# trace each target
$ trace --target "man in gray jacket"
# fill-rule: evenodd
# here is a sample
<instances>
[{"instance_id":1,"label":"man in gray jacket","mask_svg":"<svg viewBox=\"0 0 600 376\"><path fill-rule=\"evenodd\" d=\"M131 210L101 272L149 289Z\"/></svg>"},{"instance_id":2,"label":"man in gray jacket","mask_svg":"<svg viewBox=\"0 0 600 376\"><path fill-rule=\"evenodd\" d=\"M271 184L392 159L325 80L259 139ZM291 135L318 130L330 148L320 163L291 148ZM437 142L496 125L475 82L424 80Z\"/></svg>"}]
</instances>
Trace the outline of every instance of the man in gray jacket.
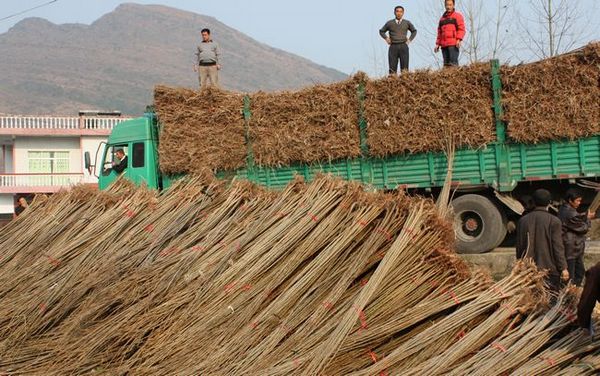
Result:
<instances>
[{"instance_id":1,"label":"man in gray jacket","mask_svg":"<svg viewBox=\"0 0 600 376\"><path fill-rule=\"evenodd\" d=\"M409 49L408 45L416 37L417 31L413 24L410 21L403 19L404 9L401 5L394 8L395 18L386 22L384 26L379 31L380 35L386 42L389 46L388 52L389 70L390 75L397 73L398 61L400 61L400 67L402 71L407 71L409 68ZM408 31L411 31L410 38L407 37Z\"/></svg>"},{"instance_id":2,"label":"man in gray jacket","mask_svg":"<svg viewBox=\"0 0 600 376\"><path fill-rule=\"evenodd\" d=\"M518 259L525 258L531 258L540 270L547 270L547 275L545 281L550 290L557 291L560 289L560 280L568 281L569 277L562 236L562 226L561 222L558 218L547 211L551 198L550 192L544 189L537 189L532 196L536 206L534 210L524 216L518 221L516 233L516 255Z\"/></svg>"},{"instance_id":3,"label":"man in gray jacket","mask_svg":"<svg viewBox=\"0 0 600 376\"><path fill-rule=\"evenodd\" d=\"M202 41L197 48L197 65L194 66L194 71L199 73L200 90L210 86L219 87L219 78L218 71L221 67L219 61L220 52L217 44L211 39L210 30L206 28L201 30Z\"/></svg>"},{"instance_id":4,"label":"man in gray jacket","mask_svg":"<svg viewBox=\"0 0 600 376\"><path fill-rule=\"evenodd\" d=\"M594 217L594 213L579 213L577 209L581 206L582 194L577 190L572 188L566 191L565 202L559 209L558 216L562 223L563 233L563 239L568 268L571 279L576 286L581 286L585 271L583 260L586 236L591 227L590 220Z\"/></svg>"}]
</instances>

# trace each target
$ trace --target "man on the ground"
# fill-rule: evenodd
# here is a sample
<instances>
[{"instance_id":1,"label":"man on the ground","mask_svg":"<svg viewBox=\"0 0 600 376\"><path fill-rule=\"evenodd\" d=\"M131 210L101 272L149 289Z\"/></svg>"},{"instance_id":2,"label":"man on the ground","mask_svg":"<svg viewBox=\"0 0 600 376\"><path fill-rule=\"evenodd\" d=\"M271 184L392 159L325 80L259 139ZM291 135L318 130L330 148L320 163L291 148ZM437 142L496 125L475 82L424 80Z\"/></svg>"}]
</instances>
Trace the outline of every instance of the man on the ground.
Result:
<instances>
[{"instance_id":1,"label":"man on the ground","mask_svg":"<svg viewBox=\"0 0 600 376\"><path fill-rule=\"evenodd\" d=\"M28 208L28 204L26 199L24 198L26 197L19 197L19 198L17 202L17 206L15 208L15 217L20 215L22 213Z\"/></svg>"},{"instance_id":2,"label":"man on the ground","mask_svg":"<svg viewBox=\"0 0 600 376\"><path fill-rule=\"evenodd\" d=\"M594 335L594 325L591 316L597 302L600 302L600 263L598 263L585 272L585 281L584 285L577 309L577 318L580 327L586 331L592 336Z\"/></svg>"},{"instance_id":3,"label":"man on the ground","mask_svg":"<svg viewBox=\"0 0 600 376\"><path fill-rule=\"evenodd\" d=\"M580 213L576 210L580 207L582 199L582 193L575 189L570 189L566 191L565 202L559 208L558 216L562 223L563 234L563 239L569 274L573 283L577 286L580 286L583 280L585 269L583 261L585 246L586 235L591 227L591 220L594 216L592 212Z\"/></svg>"},{"instance_id":4,"label":"man on the ground","mask_svg":"<svg viewBox=\"0 0 600 376\"><path fill-rule=\"evenodd\" d=\"M569 277L565 256L562 235L562 225L560 220L555 216L549 213L547 209L551 201L551 196L550 192L544 189L537 189L533 195L533 199L536 206L534 210L520 219L517 225L516 240L516 255L518 259L525 258L531 258L535 263L539 269L548 271L545 280L549 289L556 292L560 289L560 280L568 281Z\"/></svg>"}]
</instances>

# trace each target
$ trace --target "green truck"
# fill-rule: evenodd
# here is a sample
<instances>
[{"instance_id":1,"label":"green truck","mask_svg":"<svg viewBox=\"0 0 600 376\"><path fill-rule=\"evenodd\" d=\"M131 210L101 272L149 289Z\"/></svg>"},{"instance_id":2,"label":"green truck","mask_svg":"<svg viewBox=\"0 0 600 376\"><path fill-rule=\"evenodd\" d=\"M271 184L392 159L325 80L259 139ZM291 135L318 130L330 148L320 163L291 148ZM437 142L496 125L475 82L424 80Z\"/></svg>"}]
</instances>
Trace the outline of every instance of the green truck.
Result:
<instances>
[{"instance_id":1,"label":"green truck","mask_svg":"<svg viewBox=\"0 0 600 376\"><path fill-rule=\"evenodd\" d=\"M492 61L493 108L495 116L496 141L480 149L456 149L453 163L452 184L456 191L452 201L455 214L455 228L458 252L477 253L488 251L499 246L514 229L516 223L533 191L541 187L549 189L557 199L567 188L581 178L593 180L600 175L600 135L574 140L563 140L532 144L514 143L507 137L506 126L502 119L500 67L498 61ZM444 153L426 153L393 156L384 159L368 156L366 122L362 118L358 125L360 132L362 157L315 164L300 164L276 168L268 168L254 165L251 140L247 139L247 162L245 168L235 171L219 171L217 177L244 179L274 189L281 189L298 174L309 181L318 173L330 173L345 179L359 181L375 188L387 190L402 189L419 194L437 196L447 175L447 159ZM165 176L160 172L158 148L160 125L153 113L148 111L145 116L118 124L113 130L102 150L103 169L99 173L99 189L106 189L119 175L110 168L116 149L125 149L128 159L124 176L135 183L158 189L167 188L175 177ZM244 109L244 117L251 116L249 103L246 99ZM89 153L86 157L86 168L92 168Z\"/></svg>"}]
</instances>

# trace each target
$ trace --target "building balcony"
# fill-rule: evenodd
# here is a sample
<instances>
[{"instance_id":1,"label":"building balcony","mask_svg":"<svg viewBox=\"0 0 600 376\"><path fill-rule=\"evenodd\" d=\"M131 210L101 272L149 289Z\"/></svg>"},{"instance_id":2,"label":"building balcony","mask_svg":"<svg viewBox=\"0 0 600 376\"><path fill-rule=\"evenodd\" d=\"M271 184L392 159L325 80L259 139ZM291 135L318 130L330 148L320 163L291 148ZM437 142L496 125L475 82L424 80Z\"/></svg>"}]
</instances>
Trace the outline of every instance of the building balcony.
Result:
<instances>
[{"instance_id":1,"label":"building balcony","mask_svg":"<svg viewBox=\"0 0 600 376\"><path fill-rule=\"evenodd\" d=\"M55 193L61 189L82 183L91 183L91 177L87 176L82 173L56 173L52 174L36 173L11 173L9 174L0 174L0 193Z\"/></svg>"},{"instance_id":2,"label":"building balcony","mask_svg":"<svg viewBox=\"0 0 600 376\"><path fill-rule=\"evenodd\" d=\"M0 117L0 135L49 136L108 136L116 124L131 119L131 117L117 117L75 116L71 117L51 116L35 116L5 115Z\"/></svg>"}]
</instances>

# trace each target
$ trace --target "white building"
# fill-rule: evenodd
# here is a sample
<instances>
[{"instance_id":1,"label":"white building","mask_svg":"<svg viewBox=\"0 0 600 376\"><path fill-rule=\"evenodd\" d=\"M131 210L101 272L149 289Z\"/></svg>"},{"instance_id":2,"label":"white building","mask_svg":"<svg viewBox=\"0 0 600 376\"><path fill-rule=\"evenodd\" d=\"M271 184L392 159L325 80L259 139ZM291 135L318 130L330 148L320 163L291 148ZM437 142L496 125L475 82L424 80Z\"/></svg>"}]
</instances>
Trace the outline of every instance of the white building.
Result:
<instances>
[{"instance_id":1,"label":"white building","mask_svg":"<svg viewBox=\"0 0 600 376\"><path fill-rule=\"evenodd\" d=\"M22 116L0 115L0 219L12 219L16 201L21 196L31 197L35 193L52 193L75 184L82 183L97 184L97 178L86 170L84 156L85 152L89 152L94 165L94 157L102 152L100 145L105 142L113 127L118 123L129 119L128 117L112 116L84 115L72 117L54 116ZM98 155L99 161L102 155Z\"/></svg>"}]
</instances>

